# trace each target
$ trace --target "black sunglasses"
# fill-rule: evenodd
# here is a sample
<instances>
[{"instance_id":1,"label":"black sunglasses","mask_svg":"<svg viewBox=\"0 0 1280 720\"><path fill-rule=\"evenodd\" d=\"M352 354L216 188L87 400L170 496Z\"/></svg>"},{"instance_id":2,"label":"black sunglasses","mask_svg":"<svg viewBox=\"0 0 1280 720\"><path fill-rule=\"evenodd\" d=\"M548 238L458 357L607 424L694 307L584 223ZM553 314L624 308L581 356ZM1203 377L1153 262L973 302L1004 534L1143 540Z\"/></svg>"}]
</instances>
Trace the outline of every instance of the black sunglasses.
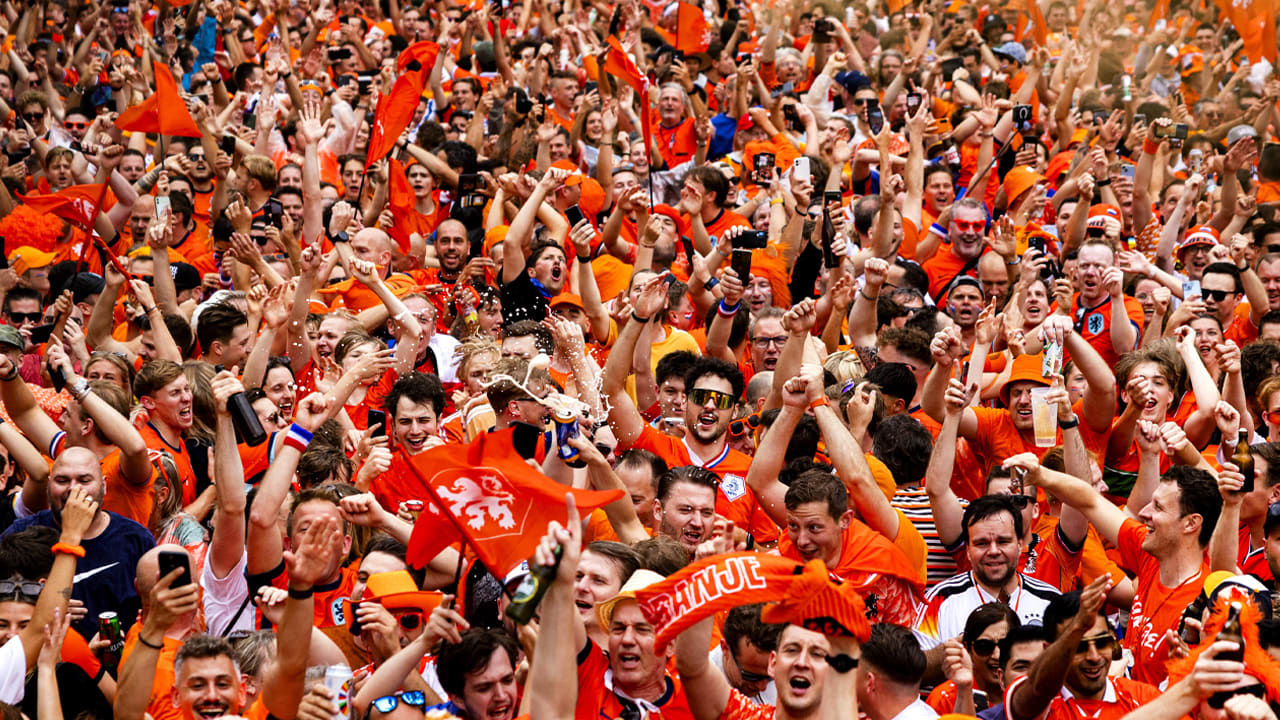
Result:
<instances>
[{"instance_id":1,"label":"black sunglasses","mask_svg":"<svg viewBox=\"0 0 1280 720\"><path fill-rule=\"evenodd\" d=\"M1201 292L1203 299L1211 299L1216 302L1222 302L1229 296L1236 294L1232 291L1220 290L1208 290L1202 288Z\"/></svg>"},{"instance_id":2,"label":"black sunglasses","mask_svg":"<svg viewBox=\"0 0 1280 720\"><path fill-rule=\"evenodd\" d=\"M734 662L738 669L739 675L744 683L763 683L772 680L771 676L750 671L744 668L738 657L736 652L731 649L730 654Z\"/></svg>"},{"instance_id":3,"label":"black sunglasses","mask_svg":"<svg viewBox=\"0 0 1280 720\"><path fill-rule=\"evenodd\" d=\"M1020 494L1010 495L1014 505L1020 510L1025 508L1034 502L1035 498L1031 496Z\"/></svg>"},{"instance_id":4,"label":"black sunglasses","mask_svg":"<svg viewBox=\"0 0 1280 720\"><path fill-rule=\"evenodd\" d=\"M973 654L982 657L990 657L998 646L998 641L987 638L979 638L972 643L971 649Z\"/></svg>"},{"instance_id":5,"label":"black sunglasses","mask_svg":"<svg viewBox=\"0 0 1280 720\"><path fill-rule=\"evenodd\" d=\"M40 322L43 317L43 312L39 311L33 312L14 312L10 311L9 315L12 320L18 323L29 322Z\"/></svg>"}]
</instances>

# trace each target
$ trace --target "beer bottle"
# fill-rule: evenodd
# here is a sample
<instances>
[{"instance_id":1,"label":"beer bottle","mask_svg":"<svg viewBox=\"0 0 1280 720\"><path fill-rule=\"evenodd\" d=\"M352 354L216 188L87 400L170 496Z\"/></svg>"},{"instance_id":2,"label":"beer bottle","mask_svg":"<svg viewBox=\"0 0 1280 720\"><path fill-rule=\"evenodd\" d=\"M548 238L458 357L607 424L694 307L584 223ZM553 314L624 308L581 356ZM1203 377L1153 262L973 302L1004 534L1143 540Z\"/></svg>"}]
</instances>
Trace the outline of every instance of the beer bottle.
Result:
<instances>
[{"instance_id":1,"label":"beer bottle","mask_svg":"<svg viewBox=\"0 0 1280 720\"><path fill-rule=\"evenodd\" d=\"M1231 462L1235 464L1244 478L1244 483L1238 493L1246 493L1254 491L1254 462L1250 451L1249 438L1249 431L1242 427L1239 431L1238 441L1231 457Z\"/></svg>"},{"instance_id":2,"label":"beer bottle","mask_svg":"<svg viewBox=\"0 0 1280 720\"><path fill-rule=\"evenodd\" d=\"M1219 653L1215 659L1239 662L1244 660L1245 645L1240 618L1241 605L1238 601L1230 604L1228 619L1215 640L1235 642L1239 647L1233 651ZM1235 691L1226 691L1213 694L1208 701L1209 706L1213 708L1222 708L1226 701L1235 694Z\"/></svg>"},{"instance_id":3,"label":"beer bottle","mask_svg":"<svg viewBox=\"0 0 1280 720\"><path fill-rule=\"evenodd\" d=\"M530 558L530 573L523 580L513 595L511 604L506 609L506 616L517 624L526 625L535 617L537 608L546 592L554 581L563 550L558 544L554 551L555 564L549 566L537 564Z\"/></svg>"}]
</instances>

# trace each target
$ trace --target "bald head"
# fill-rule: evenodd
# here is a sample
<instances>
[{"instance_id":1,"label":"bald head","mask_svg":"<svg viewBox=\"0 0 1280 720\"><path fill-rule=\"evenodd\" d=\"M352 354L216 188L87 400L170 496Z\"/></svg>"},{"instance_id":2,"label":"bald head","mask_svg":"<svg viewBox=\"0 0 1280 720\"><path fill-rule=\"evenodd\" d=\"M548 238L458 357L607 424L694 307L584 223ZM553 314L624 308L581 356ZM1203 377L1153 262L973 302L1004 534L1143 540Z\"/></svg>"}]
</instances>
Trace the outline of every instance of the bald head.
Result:
<instances>
[{"instance_id":1,"label":"bald head","mask_svg":"<svg viewBox=\"0 0 1280 720\"><path fill-rule=\"evenodd\" d=\"M392 259L392 251L396 244L386 232L376 228L363 228L349 241L354 258L372 262L381 267L386 267Z\"/></svg>"},{"instance_id":2,"label":"bald head","mask_svg":"<svg viewBox=\"0 0 1280 720\"><path fill-rule=\"evenodd\" d=\"M50 472L48 491L49 495L50 509L56 514L61 512L73 488L78 487L83 488L90 498L101 505L105 491L99 458L91 451L82 447L69 447L62 452L54 462Z\"/></svg>"}]
</instances>

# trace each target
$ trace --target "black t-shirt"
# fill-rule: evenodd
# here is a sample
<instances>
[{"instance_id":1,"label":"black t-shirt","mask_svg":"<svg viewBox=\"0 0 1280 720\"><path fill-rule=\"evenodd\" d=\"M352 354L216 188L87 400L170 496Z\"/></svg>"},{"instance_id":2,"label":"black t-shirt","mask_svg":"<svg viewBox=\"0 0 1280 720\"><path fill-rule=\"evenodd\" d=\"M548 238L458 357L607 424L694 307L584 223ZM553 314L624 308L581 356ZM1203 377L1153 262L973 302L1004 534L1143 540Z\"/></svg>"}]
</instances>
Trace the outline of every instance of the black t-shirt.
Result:
<instances>
[{"instance_id":1,"label":"black t-shirt","mask_svg":"<svg viewBox=\"0 0 1280 720\"><path fill-rule=\"evenodd\" d=\"M501 286L503 322L504 327L521 320L530 319L540 321L546 318L549 313L548 299L525 271L514 280Z\"/></svg>"},{"instance_id":2,"label":"black t-shirt","mask_svg":"<svg viewBox=\"0 0 1280 720\"><path fill-rule=\"evenodd\" d=\"M99 536L81 541L86 556L78 559L72 597L85 603L87 616L72 625L84 638L92 637L97 631L98 614L107 611L117 611L122 630L127 631L135 621L140 601L134 585L137 563L141 556L156 545L153 535L145 527L134 521L109 511L102 511L109 515L110 521L107 527ZM33 526L58 527L50 510L44 510L34 515L18 519L3 532L7 535Z\"/></svg>"}]
</instances>

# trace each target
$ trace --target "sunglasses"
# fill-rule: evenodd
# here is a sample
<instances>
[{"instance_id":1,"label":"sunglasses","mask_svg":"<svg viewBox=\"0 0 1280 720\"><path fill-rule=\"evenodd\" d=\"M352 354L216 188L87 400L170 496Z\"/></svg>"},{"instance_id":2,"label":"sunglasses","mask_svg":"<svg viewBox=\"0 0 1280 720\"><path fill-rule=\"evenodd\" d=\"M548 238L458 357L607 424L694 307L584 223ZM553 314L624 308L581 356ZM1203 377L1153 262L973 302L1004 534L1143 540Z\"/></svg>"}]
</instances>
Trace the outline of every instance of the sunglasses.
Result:
<instances>
[{"instance_id":1,"label":"sunglasses","mask_svg":"<svg viewBox=\"0 0 1280 720\"><path fill-rule=\"evenodd\" d=\"M957 220L952 220L952 224L961 232L976 232L984 230L986 223L983 221L966 221L955 219Z\"/></svg>"},{"instance_id":2,"label":"sunglasses","mask_svg":"<svg viewBox=\"0 0 1280 720\"><path fill-rule=\"evenodd\" d=\"M702 388L698 388L691 390L688 394L688 398L691 403L698 406L705 406L710 400L717 409L725 410L733 407L735 403L735 398L731 394L715 390Z\"/></svg>"},{"instance_id":3,"label":"sunglasses","mask_svg":"<svg viewBox=\"0 0 1280 720\"><path fill-rule=\"evenodd\" d=\"M869 101L865 98L854 98L851 100L851 104L858 107L863 106Z\"/></svg>"},{"instance_id":4,"label":"sunglasses","mask_svg":"<svg viewBox=\"0 0 1280 720\"><path fill-rule=\"evenodd\" d=\"M401 702L412 707L421 708L425 705L425 694L421 691L402 691L394 694L381 697L374 700L372 704L373 708L384 714L389 713L396 709Z\"/></svg>"},{"instance_id":5,"label":"sunglasses","mask_svg":"<svg viewBox=\"0 0 1280 720\"><path fill-rule=\"evenodd\" d=\"M188 153L186 157L193 162L203 162L206 158L205 153Z\"/></svg>"},{"instance_id":6,"label":"sunglasses","mask_svg":"<svg viewBox=\"0 0 1280 720\"><path fill-rule=\"evenodd\" d=\"M758 427L760 424L760 416L756 413L743 418L741 418L730 423L729 432L732 437L741 437Z\"/></svg>"},{"instance_id":7,"label":"sunglasses","mask_svg":"<svg viewBox=\"0 0 1280 720\"><path fill-rule=\"evenodd\" d=\"M1221 290L1208 290L1202 288L1201 292L1203 299L1211 299L1216 302L1223 302L1228 296L1235 295L1235 293L1231 291Z\"/></svg>"},{"instance_id":8,"label":"sunglasses","mask_svg":"<svg viewBox=\"0 0 1280 720\"><path fill-rule=\"evenodd\" d=\"M10 312L9 317L14 321L18 323L31 322L40 322L43 317L43 312L39 311L34 312Z\"/></svg>"},{"instance_id":9,"label":"sunglasses","mask_svg":"<svg viewBox=\"0 0 1280 720\"><path fill-rule=\"evenodd\" d=\"M1034 502L1035 498L1027 495L1019 494L1014 494L1010 496L1015 506L1020 510L1025 508Z\"/></svg>"},{"instance_id":10,"label":"sunglasses","mask_svg":"<svg viewBox=\"0 0 1280 720\"><path fill-rule=\"evenodd\" d=\"M1114 636L1108 634L1087 638L1083 638L1078 645L1076 652L1078 654L1086 654L1092 645L1100 655L1111 655L1117 641Z\"/></svg>"},{"instance_id":11,"label":"sunglasses","mask_svg":"<svg viewBox=\"0 0 1280 720\"><path fill-rule=\"evenodd\" d=\"M730 654L738 670L743 683L752 684L764 683L772 680L772 677L766 674L755 673L744 668L739 659L736 652L731 651Z\"/></svg>"},{"instance_id":12,"label":"sunglasses","mask_svg":"<svg viewBox=\"0 0 1280 720\"><path fill-rule=\"evenodd\" d=\"M38 112L36 113L22 113L22 118L29 123L41 122L45 116L45 112Z\"/></svg>"},{"instance_id":13,"label":"sunglasses","mask_svg":"<svg viewBox=\"0 0 1280 720\"><path fill-rule=\"evenodd\" d=\"M998 646L998 641L987 638L979 638L972 643L971 650L973 654L985 658L991 656Z\"/></svg>"},{"instance_id":14,"label":"sunglasses","mask_svg":"<svg viewBox=\"0 0 1280 720\"><path fill-rule=\"evenodd\" d=\"M19 594L29 597L39 597L42 587L41 583L25 581L23 582L7 581L0 581L0 596L11 596L15 594Z\"/></svg>"},{"instance_id":15,"label":"sunglasses","mask_svg":"<svg viewBox=\"0 0 1280 720\"><path fill-rule=\"evenodd\" d=\"M64 127L69 130L83 130L88 128L89 123L82 121L64 121Z\"/></svg>"},{"instance_id":16,"label":"sunglasses","mask_svg":"<svg viewBox=\"0 0 1280 720\"><path fill-rule=\"evenodd\" d=\"M398 616L397 621L402 628L406 630L416 630L422 623L423 617L421 613L412 613Z\"/></svg>"}]
</instances>

